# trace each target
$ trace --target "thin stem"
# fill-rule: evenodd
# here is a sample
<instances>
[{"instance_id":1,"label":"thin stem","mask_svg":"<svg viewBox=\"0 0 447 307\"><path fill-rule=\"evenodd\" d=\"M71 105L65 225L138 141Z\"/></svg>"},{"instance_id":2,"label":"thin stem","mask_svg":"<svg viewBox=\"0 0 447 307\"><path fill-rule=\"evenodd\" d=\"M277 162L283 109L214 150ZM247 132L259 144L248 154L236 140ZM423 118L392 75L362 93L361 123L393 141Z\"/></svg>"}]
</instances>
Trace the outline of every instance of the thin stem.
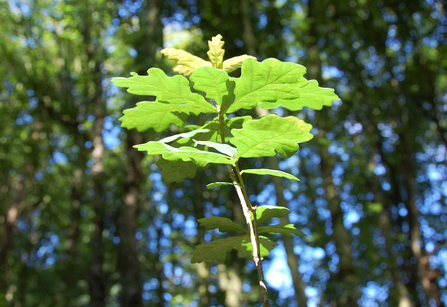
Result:
<instances>
[{"instance_id":1,"label":"thin stem","mask_svg":"<svg viewBox=\"0 0 447 307\"><path fill-rule=\"evenodd\" d=\"M263 307L269 307L271 306L269 301L267 287L264 278L262 266L262 260L260 252L260 247L256 211L256 207L252 206L249 200L237 161L234 166L235 170L234 172L228 164L227 166L229 175L233 183L239 198L240 199L243 212L249 230L250 238L253 250L253 259L256 266L259 283L261 290L261 299ZM220 111L220 106L217 107L219 120L221 143L225 145L224 124L225 126L223 114Z\"/></svg>"}]
</instances>

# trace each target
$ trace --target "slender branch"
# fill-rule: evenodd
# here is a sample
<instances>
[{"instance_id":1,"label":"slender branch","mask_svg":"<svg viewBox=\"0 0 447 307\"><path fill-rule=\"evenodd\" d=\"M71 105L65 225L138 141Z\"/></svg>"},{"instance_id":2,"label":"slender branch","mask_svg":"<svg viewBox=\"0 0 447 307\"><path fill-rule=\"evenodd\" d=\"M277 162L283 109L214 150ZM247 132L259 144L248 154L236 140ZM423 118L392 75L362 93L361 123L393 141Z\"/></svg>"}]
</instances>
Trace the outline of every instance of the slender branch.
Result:
<instances>
[{"instance_id":1,"label":"slender branch","mask_svg":"<svg viewBox=\"0 0 447 307\"><path fill-rule=\"evenodd\" d=\"M258 228L257 224L256 207L253 207L250 202L245 187L237 161L235 164L235 170L234 172L228 164L227 166L229 175L231 180L232 180L237 193L240 200L246 222L248 226L253 252L253 259L256 266L259 283L261 290L261 299L263 307L271 307L268 297L268 292L264 277L262 266L262 260L260 252L260 248ZM225 145L224 124L224 118L219 106L217 107L218 113L221 139L221 143Z\"/></svg>"}]
</instances>

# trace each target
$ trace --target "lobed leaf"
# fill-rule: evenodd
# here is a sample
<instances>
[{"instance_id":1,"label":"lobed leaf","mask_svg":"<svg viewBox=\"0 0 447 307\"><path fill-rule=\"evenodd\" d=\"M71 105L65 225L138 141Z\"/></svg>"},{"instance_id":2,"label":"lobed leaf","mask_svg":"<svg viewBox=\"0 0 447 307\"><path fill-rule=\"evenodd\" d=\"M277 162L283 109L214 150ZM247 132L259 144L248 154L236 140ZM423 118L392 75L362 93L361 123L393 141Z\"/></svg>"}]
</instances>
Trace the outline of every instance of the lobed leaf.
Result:
<instances>
[{"instance_id":1,"label":"lobed leaf","mask_svg":"<svg viewBox=\"0 0 447 307\"><path fill-rule=\"evenodd\" d=\"M314 136L310 133L312 126L295 117L288 117L282 118L274 114L270 114L258 120L249 121L244 123L242 129L234 129L230 132L235 136L229 141L238 148L235 158L242 157L246 158L255 157L275 156L277 152L284 158L288 158L295 154L299 147L298 144L309 140Z\"/></svg>"},{"instance_id":2,"label":"lobed leaf","mask_svg":"<svg viewBox=\"0 0 447 307\"><path fill-rule=\"evenodd\" d=\"M196 140L203 141L221 142L219 121L217 117L207 123L201 127L199 126L186 126L186 128L193 129L208 129L211 130L207 133L201 134L195 137ZM230 129L238 129L242 128L243 123L252 119L251 116L245 116L243 117L237 117L229 119L225 119L224 133L225 137L225 141L229 141L233 136Z\"/></svg>"},{"instance_id":3,"label":"lobed leaf","mask_svg":"<svg viewBox=\"0 0 447 307\"><path fill-rule=\"evenodd\" d=\"M221 41L222 37L219 33L218 35L214 36L211 41L208 41L209 50L207 54L213 66L217 68L222 69L223 65L223 59L225 51L222 47L223 47L224 43L225 42Z\"/></svg>"},{"instance_id":4,"label":"lobed leaf","mask_svg":"<svg viewBox=\"0 0 447 307\"><path fill-rule=\"evenodd\" d=\"M232 113L240 109L251 109L257 106L261 102L265 101L274 102L280 99L297 99L299 96L299 88L305 86L308 82L303 76L307 70L303 66L293 63L282 62L276 59L267 59L260 63L253 59L246 59L242 65L241 78L230 78L234 83L234 98L230 95L225 97L223 103L223 110L227 113ZM233 88L229 83L229 91Z\"/></svg>"},{"instance_id":5,"label":"lobed leaf","mask_svg":"<svg viewBox=\"0 0 447 307\"><path fill-rule=\"evenodd\" d=\"M177 61L178 65L173 68L173 70L185 76L189 76L198 68L204 66L212 66L211 63L180 49L169 48L165 48L160 52L164 55L168 57L168 59Z\"/></svg>"},{"instance_id":6,"label":"lobed leaf","mask_svg":"<svg viewBox=\"0 0 447 307\"><path fill-rule=\"evenodd\" d=\"M246 235L240 242L240 244L235 245L235 248L238 252L238 257L249 259L253 259L253 248L250 239L248 235ZM259 236L260 249L260 253L261 257L265 258L269 255L269 251L275 249L273 248L278 244L264 236Z\"/></svg>"},{"instance_id":7,"label":"lobed leaf","mask_svg":"<svg viewBox=\"0 0 447 307\"><path fill-rule=\"evenodd\" d=\"M210 264L215 261L224 262L226 257L227 252L235 248L238 252L238 256L248 259L252 259L253 255L253 251L250 239L248 235L237 236L233 236L223 239L218 239L206 244L198 244L192 254L191 263L199 263L205 261L205 263ZM266 257L269 255L269 251L273 249L277 244L266 237L262 236L259 236L260 250L261 257Z\"/></svg>"},{"instance_id":8,"label":"lobed leaf","mask_svg":"<svg viewBox=\"0 0 447 307\"><path fill-rule=\"evenodd\" d=\"M195 90L204 92L206 94L206 98L210 99L214 99L218 105L222 105L222 100L224 96L228 95L228 90L226 84L229 78L228 74L224 71L217 69L213 67L201 67L194 71L192 75L190 76L190 80L194 83L193 86Z\"/></svg>"},{"instance_id":9,"label":"lobed leaf","mask_svg":"<svg viewBox=\"0 0 447 307\"><path fill-rule=\"evenodd\" d=\"M160 168L162 177L163 180L168 183L175 182L181 182L187 177L191 179L195 177L196 173L198 167L192 162L186 162L181 160L175 161L170 161L160 158L155 164Z\"/></svg>"},{"instance_id":10,"label":"lobed leaf","mask_svg":"<svg viewBox=\"0 0 447 307\"><path fill-rule=\"evenodd\" d=\"M224 164L234 165L236 161L225 155L204 151L202 151L192 147L186 147L175 148L167 144L160 142L156 142L152 141L147 143L133 146L140 151L147 151L151 155L156 155L161 154L164 159L171 161L176 161L181 160L186 162L190 161L194 162L197 166L204 167L209 163Z\"/></svg>"},{"instance_id":11,"label":"lobed leaf","mask_svg":"<svg viewBox=\"0 0 447 307\"><path fill-rule=\"evenodd\" d=\"M285 216L289 214L290 210L286 207L272 206L266 205L268 206L263 206L257 207L256 212L256 214L258 225L267 221L268 221L273 218L280 218Z\"/></svg>"},{"instance_id":12,"label":"lobed leaf","mask_svg":"<svg viewBox=\"0 0 447 307\"><path fill-rule=\"evenodd\" d=\"M249 58L256 60L256 57L248 55L244 54L246 55L236 56L238 57L233 57L224 61L223 64L223 70L227 72L228 73L230 73L236 70L241 67L244 61Z\"/></svg>"},{"instance_id":13,"label":"lobed leaf","mask_svg":"<svg viewBox=\"0 0 447 307\"><path fill-rule=\"evenodd\" d=\"M265 169L248 169L241 171L241 174L245 173L263 175L270 175L279 177L283 177L289 179L297 181L299 181L300 180L296 177L288 173L277 170Z\"/></svg>"},{"instance_id":14,"label":"lobed leaf","mask_svg":"<svg viewBox=\"0 0 447 307\"><path fill-rule=\"evenodd\" d=\"M169 77L161 70L157 68L152 68L148 70L148 76L140 76L134 72L130 74L134 77L126 78L113 78L112 80L118 87L128 87L128 92L133 94L155 96L157 97L157 102L163 102L178 106L174 107L176 112L192 113L196 115L203 113L214 113L217 111L215 107L206 101L204 97L196 93L192 93L190 87L188 79L182 76L178 76ZM179 111L179 108L183 108L184 111Z\"/></svg>"},{"instance_id":15,"label":"lobed leaf","mask_svg":"<svg viewBox=\"0 0 447 307\"><path fill-rule=\"evenodd\" d=\"M321 110L325 106L331 106L333 101L339 100L339 97L334 93L334 89L326 88L319 87L317 80L310 80L307 85L299 89L299 98L295 99L285 100L280 100L273 102L264 101L259 103L259 107L266 109L272 109L281 106L291 111L301 110L304 106L315 110Z\"/></svg>"},{"instance_id":16,"label":"lobed leaf","mask_svg":"<svg viewBox=\"0 0 447 307\"><path fill-rule=\"evenodd\" d=\"M275 234L279 233L287 236L291 236L293 234L297 236L300 236L305 237L306 235L302 232L296 229L294 225L292 224L279 224L281 225L265 226L258 227L258 233L266 233Z\"/></svg>"},{"instance_id":17,"label":"lobed leaf","mask_svg":"<svg viewBox=\"0 0 447 307\"><path fill-rule=\"evenodd\" d=\"M197 220L201 226L205 227L206 230L219 229L219 231L223 232L234 231L238 231L246 233L247 231L242 227L231 220L227 218L212 216L213 217L203 218Z\"/></svg>"},{"instance_id":18,"label":"lobed leaf","mask_svg":"<svg viewBox=\"0 0 447 307\"><path fill-rule=\"evenodd\" d=\"M243 239L248 236L244 235L242 236L233 236L223 239L218 239L213 241L209 243L201 244L197 245L195 249L192 253L191 263L199 263L205 261L205 263L210 264L215 261L224 262L226 257L227 252L228 252L235 248L235 245L240 245Z\"/></svg>"}]
</instances>

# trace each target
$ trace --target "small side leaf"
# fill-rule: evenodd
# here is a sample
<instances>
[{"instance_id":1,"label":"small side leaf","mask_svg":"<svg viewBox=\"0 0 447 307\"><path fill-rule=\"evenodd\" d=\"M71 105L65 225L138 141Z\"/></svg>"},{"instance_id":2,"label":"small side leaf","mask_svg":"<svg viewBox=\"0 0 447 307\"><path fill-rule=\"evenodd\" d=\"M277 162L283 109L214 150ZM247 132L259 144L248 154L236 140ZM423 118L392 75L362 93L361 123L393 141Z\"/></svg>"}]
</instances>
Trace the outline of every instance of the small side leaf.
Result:
<instances>
[{"instance_id":1,"label":"small side leaf","mask_svg":"<svg viewBox=\"0 0 447 307\"><path fill-rule=\"evenodd\" d=\"M251 174L266 175L270 175L279 177L283 177L289 179L297 181L299 181L300 180L296 177L288 173L277 170L265 169L247 169L242 171L241 170L241 174L247 173Z\"/></svg>"},{"instance_id":2,"label":"small side leaf","mask_svg":"<svg viewBox=\"0 0 447 307\"><path fill-rule=\"evenodd\" d=\"M264 226L258 227L258 233L268 233L273 234L280 233L287 236L291 236L293 234L299 236L305 237L306 235L302 232L296 229L294 225L292 224L283 224L279 225L269 226Z\"/></svg>"},{"instance_id":3,"label":"small side leaf","mask_svg":"<svg viewBox=\"0 0 447 307\"><path fill-rule=\"evenodd\" d=\"M206 230L219 229L219 231L223 232L234 231L238 231L246 233L247 232L244 228L227 218L212 216L213 217L203 218L197 220L201 226L205 227Z\"/></svg>"},{"instance_id":4,"label":"small side leaf","mask_svg":"<svg viewBox=\"0 0 447 307\"><path fill-rule=\"evenodd\" d=\"M256 212L257 219L258 225L267 221L273 218L280 218L285 216L289 214L290 212L289 208L284 207L274 206L270 206L266 205L268 206L263 206L257 207Z\"/></svg>"},{"instance_id":5,"label":"small side leaf","mask_svg":"<svg viewBox=\"0 0 447 307\"><path fill-rule=\"evenodd\" d=\"M189 132L173 135L159 140L159 142L163 143L167 143L172 142L180 138L184 139L185 138L190 138L194 136L199 133L205 133L209 132L209 129L197 129Z\"/></svg>"},{"instance_id":6,"label":"small side leaf","mask_svg":"<svg viewBox=\"0 0 447 307\"><path fill-rule=\"evenodd\" d=\"M209 190L214 188L218 186L234 185L232 184L234 183L226 182L213 182L215 183L211 183L206 186Z\"/></svg>"}]
</instances>

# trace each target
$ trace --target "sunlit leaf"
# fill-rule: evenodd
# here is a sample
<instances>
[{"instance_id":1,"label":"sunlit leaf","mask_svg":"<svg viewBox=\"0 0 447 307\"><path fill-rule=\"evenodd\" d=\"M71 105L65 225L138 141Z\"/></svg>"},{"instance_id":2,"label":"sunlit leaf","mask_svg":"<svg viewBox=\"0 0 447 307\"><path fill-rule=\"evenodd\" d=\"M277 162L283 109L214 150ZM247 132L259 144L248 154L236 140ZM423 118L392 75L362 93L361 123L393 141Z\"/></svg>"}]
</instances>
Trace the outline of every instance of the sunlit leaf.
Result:
<instances>
[{"instance_id":1,"label":"sunlit leaf","mask_svg":"<svg viewBox=\"0 0 447 307\"><path fill-rule=\"evenodd\" d=\"M112 81L117 86L124 87L128 87L128 92L133 94L154 96L157 97L157 102L162 102L176 105L174 111L179 112L179 108L184 107L183 112L196 114L205 113L212 113L216 112L216 108L204 99L204 97L196 93L192 93L190 87L188 79L182 76L178 76L169 77L161 70L157 68L152 68L148 70L148 76L140 76L134 72L130 74L134 77L126 78L113 78Z\"/></svg>"},{"instance_id":2,"label":"sunlit leaf","mask_svg":"<svg viewBox=\"0 0 447 307\"><path fill-rule=\"evenodd\" d=\"M229 73L233 72L234 71L241 67L244 61L249 58L256 60L256 57L248 55L240 55L242 56L233 57L224 61L223 64L223 70Z\"/></svg>"},{"instance_id":3,"label":"sunlit leaf","mask_svg":"<svg viewBox=\"0 0 447 307\"><path fill-rule=\"evenodd\" d=\"M218 105L222 105L222 100L224 96L228 95L228 91L226 83L228 81L229 77L227 73L221 70L217 69L213 67L200 67L190 76L190 80L194 83L193 86L195 90L204 92L206 94L206 98L210 99L214 99Z\"/></svg>"},{"instance_id":4,"label":"sunlit leaf","mask_svg":"<svg viewBox=\"0 0 447 307\"><path fill-rule=\"evenodd\" d=\"M247 173L251 174L266 175L270 175L279 177L283 177L289 179L297 181L299 181L300 180L296 177L288 173L277 170L265 169L246 169L242 171L241 170L241 174Z\"/></svg>"},{"instance_id":5,"label":"sunlit leaf","mask_svg":"<svg viewBox=\"0 0 447 307\"><path fill-rule=\"evenodd\" d=\"M257 157L273 156L277 153L286 158L288 158L295 154L299 147L298 144L309 140L314 136L310 133L312 126L295 117L290 117L282 118L274 114L270 114L258 120L247 121L243 124L243 128L239 130L235 129L232 130L234 137L229 141L236 146L238 150L234 157L246 157L244 158Z\"/></svg>"},{"instance_id":6,"label":"sunlit leaf","mask_svg":"<svg viewBox=\"0 0 447 307\"><path fill-rule=\"evenodd\" d=\"M215 67L221 69L223 65L223 59L225 51L222 47L223 47L225 41L221 41L222 37L219 33L218 35L214 36L211 41L208 41L209 50L207 54L214 68Z\"/></svg>"},{"instance_id":7,"label":"sunlit leaf","mask_svg":"<svg viewBox=\"0 0 447 307\"><path fill-rule=\"evenodd\" d=\"M282 62L276 59L267 59L260 63L253 59L246 59L242 65L241 78L230 78L234 83L234 98L230 95L225 97L223 103L223 110L228 113L232 113L240 109L250 109L255 107L261 102L265 101L274 102L280 99L297 99L299 96L299 88L305 86L308 82L303 76L307 70L303 66L293 63Z\"/></svg>"},{"instance_id":8,"label":"sunlit leaf","mask_svg":"<svg viewBox=\"0 0 447 307\"><path fill-rule=\"evenodd\" d=\"M193 139L203 141L221 142L219 121L217 117L216 118L202 126L186 126L186 128L193 129L209 129L210 131L206 133L198 135ZM245 116L243 117L237 117L225 120L224 133L225 137L225 141L230 140L233 136L230 129L241 129L244 122L252 119L251 116Z\"/></svg>"},{"instance_id":9,"label":"sunlit leaf","mask_svg":"<svg viewBox=\"0 0 447 307\"><path fill-rule=\"evenodd\" d=\"M198 68L204 66L212 66L211 62L206 61L183 50L179 49L170 48L165 48L160 52L169 58L168 59L177 61L178 65L173 68L173 70L185 76L189 76Z\"/></svg>"},{"instance_id":10,"label":"sunlit leaf","mask_svg":"<svg viewBox=\"0 0 447 307\"><path fill-rule=\"evenodd\" d=\"M189 139L199 133L205 133L209 132L209 129L198 129L188 132L174 135L164 138L158 141L158 142L167 143L172 142L180 138L184 139L185 138Z\"/></svg>"},{"instance_id":11,"label":"sunlit leaf","mask_svg":"<svg viewBox=\"0 0 447 307\"><path fill-rule=\"evenodd\" d=\"M199 141L193 140L195 143L196 144L207 146L213 148L222 153L230 157L233 157L237 151L237 149L229 145L220 143L204 141Z\"/></svg>"},{"instance_id":12,"label":"sunlit leaf","mask_svg":"<svg viewBox=\"0 0 447 307\"><path fill-rule=\"evenodd\" d=\"M304 106L316 110L321 110L325 106L331 106L333 101L339 100L339 97L334 93L334 89L326 88L322 88L318 86L318 82L315 80L310 80L307 85L299 89L299 98L295 99L285 100L280 100L273 102L264 101L259 103L259 107L266 109L272 109L281 106L290 110L293 111L301 110Z\"/></svg>"}]
</instances>

